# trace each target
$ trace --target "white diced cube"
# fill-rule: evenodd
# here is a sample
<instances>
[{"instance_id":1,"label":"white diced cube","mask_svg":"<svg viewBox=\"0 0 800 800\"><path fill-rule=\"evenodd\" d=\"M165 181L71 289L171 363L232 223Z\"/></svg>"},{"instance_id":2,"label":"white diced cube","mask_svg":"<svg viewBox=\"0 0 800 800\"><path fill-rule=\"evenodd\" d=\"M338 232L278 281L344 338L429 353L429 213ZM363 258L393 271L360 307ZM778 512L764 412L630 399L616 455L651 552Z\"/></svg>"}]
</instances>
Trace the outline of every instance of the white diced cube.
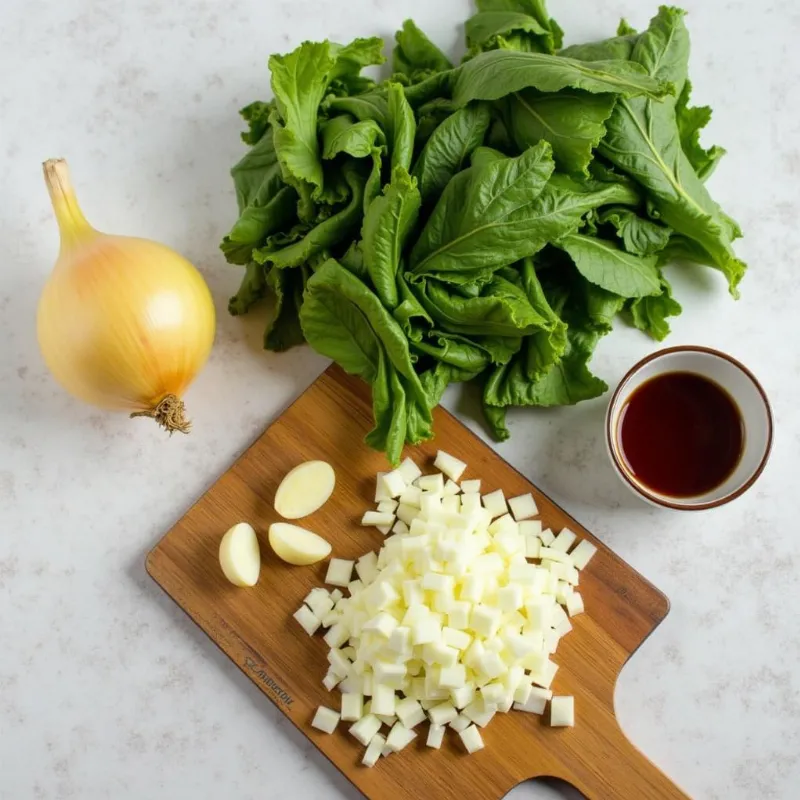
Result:
<instances>
[{"instance_id":1,"label":"white diced cube","mask_svg":"<svg viewBox=\"0 0 800 800\"><path fill-rule=\"evenodd\" d=\"M470 719L472 722L481 727L486 727L491 721L495 715L496 709L494 705L486 703L479 695L472 703L463 710L462 714Z\"/></svg>"},{"instance_id":2,"label":"white diced cube","mask_svg":"<svg viewBox=\"0 0 800 800\"><path fill-rule=\"evenodd\" d=\"M501 702L502 702L507 690L506 686L500 682L491 682L481 687L480 694L486 706L493 705L495 706Z\"/></svg>"},{"instance_id":3,"label":"white diced cube","mask_svg":"<svg viewBox=\"0 0 800 800\"><path fill-rule=\"evenodd\" d=\"M477 603L482 599L485 587L485 579L483 575L478 573L473 572L465 576L462 582L460 597L461 600L469 603Z\"/></svg>"},{"instance_id":4,"label":"white diced cube","mask_svg":"<svg viewBox=\"0 0 800 800\"><path fill-rule=\"evenodd\" d=\"M548 546L555 540L555 536L550 528L546 528L538 535L544 545Z\"/></svg>"},{"instance_id":5,"label":"white diced cube","mask_svg":"<svg viewBox=\"0 0 800 800\"><path fill-rule=\"evenodd\" d=\"M368 713L350 727L349 731L362 745L367 746L380 729L382 723L374 713Z\"/></svg>"},{"instance_id":6,"label":"white diced cube","mask_svg":"<svg viewBox=\"0 0 800 800\"><path fill-rule=\"evenodd\" d=\"M331 691L342 682L344 676L338 674L331 669L329 669L322 682L327 691Z\"/></svg>"},{"instance_id":7,"label":"white diced cube","mask_svg":"<svg viewBox=\"0 0 800 800\"><path fill-rule=\"evenodd\" d=\"M480 635L488 639L494 637L498 632L502 619L501 611L497 608L482 604L478 604L473 607L470 622L470 628Z\"/></svg>"},{"instance_id":8,"label":"white diced cube","mask_svg":"<svg viewBox=\"0 0 800 800\"><path fill-rule=\"evenodd\" d=\"M442 628L442 640L443 644L458 650L466 650L472 641L472 637L464 631L448 626Z\"/></svg>"},{"instance_id":9,"label":"white diced cube","mask_svg":"<svg viewBox=\"0 0 800 800\"><path fill-rule=\"evenodd\" d=\"M375 579L379 572L377 555L374 551L370 551L358 559L355 566L355 570L363 584L368 585Z\"/></svg>"},{"instance_id":10,"label":"white diced cube","mask_svg":"<svg viewBox=\"0 0 800 800\"><path fill-rule=\"evenodd\" d=\"M481 508L481 497L479 493L475 492L461 494L461 503L460 514L464 517L468 517L479 511Z\"/></svg>"},{"instance_id":11,"label":"white diced cube","mask_svg":"<svg viewBox=\"0 0 800 800\"><path fill-rule=\"evenodd\" d=\"M388 640L400 623L390 614L386 612L380 612L371 619L362 627L362 631L374 631Z\"/></svg>"},{"instance_id":12,"label":"white diced cube","mask_svg":"<svg viewBox=\"0 0 800 800\"><path fill-rule=\"evenodd\" d=\"M401 502L396 511L396 515L397 519L403 522L407 525L411 525L414 519L419 515L420 511L419 507L407 504Z\"/></svg>"},{"instance_id":13,"label":"white diced cube","mask_svg":"<svg viewBox=\"0 0 800 800\"><path fill-rule=\"evenodd\" d=\"M471 725L471 726L458 733L468 753L472 754L484 748L484 743L478 729L475 725Z\"/></svg>"},{"instance_id":14,"label":"white diced cube","mask_svg":"<svg viewBox=\"0 0 800 800\"><path fill-rule=\"evenodd\" d=\"M411 633L410 628L405 626L396 626L391 634L387 646L394 652L401 655L410 654L412 650L410 635Z\"/></svg>"},{"instance_id":15,"label":"white diced cube","mask_svg":"<svg viewBox=\"0 0 800 800\"><path fill-rule=\"evenodd\" d=\"M411 636L412 644L417 645L440 641L441 637L441 626L436 620L429 617L425 617L418 620L411 625Z\"/></svg>"},{"instance_id":16,"label":"white diced cube","mask_svg":"<svg viewBox=\"0 0 800 800\"><path fill-rule=\"evenodd\" d=\"M433 465L453 481L459 481L467 466L466 463L439 449Z\"/></svg>"},{"instance_id":17,"label":"white diced cube","mask_svg":"<svg viewBox=\"0 0 800 800\"><path fill-rule=\"evenodd\" d=\"M341 623L336 623L329 629L323 638L327 645L332 648L337 648L344 644L349 637L349 632L346 626Z\"/></svg>"},{"instance_id":18,"label":"white diced cube","mask_svg":"<svg viewBox=\"0 0 800 800\"><path fill-rule=\"evenodd\" d=\"M566 553L576 540L576 534L566 527L555 538L550 546L552 549Z\"/></svg>"},{"instance_id":19,"label":"white diced cube","mask_svg":"<svg viewBox=\"0 0 800 800\"><path fill-rule=\"evenodd\" d=\"M427 746L432 748L439 749L443 741L445 730L445 725L437 725L431 724L429 728L426 743Z\"/></svg>"},{"instance_id":20,"label":"white diced cube","mask_svg":"<svg viewBox=\"0 0 800 800\"><path fill-rule=\"evenodd\" d=\"M574 727L574 696L554 696L551 701L551 726L556 727Z\"/></svg>"},{"instance_id":21,"label":"white diced cube","mask_svg":"<svg viewBox=\"0 0 800 800\"><path fill-rule=\"evenodd\" d=\"M565 552L556 549L552 547L542 546L540 549L540 557L544 563L544 561L553 561L568 566L572 566L572 560L570 555Z\"/></svg>"},{"instance_id":22,"label":"white diced cube","mask_svg":"<svg viewBox=\"0 0 800 800\"><path fill-rule=\"evenodd\" d=\"M468 628L472 607L470 603L464 600L453 602L447 612L448 620L448 624L451 628L462 631Z\"/></svg>"},{"instance_id":23,"label":"white diced cube","mask_svg":"<svg viewBox=\"0 0 800 800\"><path fill-rule=\"evenodd\" d=\"M532 689L533 688L530 680L526 679L521 682L514 691L513 699L515 704L525 705L528 701L530 697Z\"/></svg>"},{"instance_id":24,"label":"white diced cube","mask_svg":"<svg viewBox=\"0 0 800 800\"><path fill-rule=\"evenodd\" d=\"M377 511L366 511L361 520L361 524L365 526L388 526L391 528L395 521L395 515L389 512L385 513Z\"/></svg>"},{"instance_id":25,"label":"white diced cube","mask_svg":"<svg viewBox=\"0 0 800 800\"><path fill-rule=\"evenodd\" d=\"M375 502L378 503L387 500L392 499L383 479L386 473L378 473L376 481Z\"/></svg>"},{"instance_id":26,"label":"white diced cube","mask_svg":"<svg viewBox=\"0 0 800 800\"><path fill-rule=\"evenodd\" d=\"M526 558L533 559L538 559L540 556L541 541L537 536L529 534L525 536L525 552Z\"/></svg>"},{"instance_id":27,"label":"white diced cube","mask_svg":"<svg viewBox=\"0 0 800 800\"><path fill-rule=\"evenodd\" d=\"M546 688L550 687L558 669L558 665L547 659L539 672L532 672L530 677L534 683L541 687Z\"/></svg>"},{"instance_id":28,"label":"white diced cube","mask_svg":"<svg viewBox=\"0 0 800 800\"><path fill-rule=\"evenodd\" d=\"M515 520L518 522L534 517L538 515L538 508L531 493L528 493L523 495L508 499L508 503Z\"/></svg>"},{"instance_id":29,"label":"white diced cube","mask_svg":"<svg viewBox=\"0 0 800 800\"><path fill-rule=\"evenodd\" d=\"M340 650L336 649L330 649L327 657L331 668L335 673L344 677L349 674L351 662L344 656Z\"/></svg>"},{"instance_id":30,"label":"white diced cube","mask_svg":"<svg viewBox=\"0 0 800 800\"><path fill-rule=\"evenodd\" d=\"M382 479L387 492L390 498L396 498L400 496L406 488L407 484L400 470L396 469L384 475Z\"/></svg>"},{"instance_id":31,"label":"white diced cube","mask_svg":"<svg viewBox=\"0 0 800 800\"><path fill-rule=\"evenodd\" d=\"M371 714L378 715L389 716L395 713L396 696L394 689L381 683L373 683L372 691L371 710ZM376 681L378 680L376 671Z\"/></svg>"},{"instance_id":32,"label":"white diced cube","mask_svg":"<svg viewBox=\"0 0 800 800\"><path fill-rule=\"evenodd\" d=\"M420 503L422 491L418 486L408 486L404 492L399 496L399 503L418 508L420 507Z\"/></svg>"},{"instance_id":33,"label":"white diced cube","mask_svg":"<svg viewBox=\"0 0 800 800\"><path fill-rule=\"evenodd\" d=\"M452 690L462 688L466 682L466 667L461 663L457 663L451 666L441 668L439 679L439 685L444 689L450 689Z\"/></svg>"},{"instance_id":34,"label":"white diced cube","mask_svg":"<svg viewBox=\"0 0 800 800\"><path fill-rule=\"evenodd\" d=\"M381 756L385 746L385 737L378 733L370 741L361 763L368 767L373 767L380 757Z\"/></svg>"},{"instance_id":35,"label":"white diced cube","mask_svg":"<svg viewBox=\"0 0 800 800\"><path fill-rule=\"evenodd\" d=\"M403 535L408 533L409 529L405 522L398 520L392 528L392 531L394 534Z\"/></svg>"},{"instance_id":36,"label":"white diced cube","mask_svg":"<svg viewBox=\"0 0 800 800\"><path fill-rule=\"evenodd\" d=\"M392 728L386 739L386 747L390 748L393 752L399 752L411 742L417 736L413 730L409 730L402 722L396 722Z\"/></svg>"},{"instance_id":37,"label":"white diced cube","mask_svg":"<svg viewBox=\"0 0 800 800\"><path fill-rule=\"evenodd\" d=\"M449 727L456 731L460 733L471 725L472 725L472 721L467 717L461 714L455 719L449 723Z\"/></svg>"},{"instance_id":38,"label":"white diced cube","mask_svg":"<svg viewBox=\"0 0 800 800\"><path fill-rule=\"evenodd\" d=\"M329 612L333 609L335 601L325 588L318 587L311 590L304 600L304 601L318 619L324 619Z\"/></svg>"},{"instance_id":39,"label":"white diced cube","mask_svg":"<svg viewBox=\"0 0 800 800\"><path fill-rule=\"evenodd\" d=\"M508 509L502 489L497 490L484 495L482 499L484 508L490 513L492 518L499 517L507 513Z\"/></svg>"},{"instance_id":40,"label":"white diced cube","mask_svg":"<svg viewBox=\"0 0 800 800\"><path fill-rule=\"evenodd\" d=\"M415 462L408 456L397 469L403 478L406 484L410 485L423 474Z\"/></svg>"},{"instance_id":41,"label":"white diced cube","mask_svg":"<svg viewBox=\"0 0 800 800\"><path fill-rule=\"evenodd\" d=\"M443 488L443 494L445 497L450 496L455 496L461 493L461 489L458 483L450 479L448 479Z\"/></svg>"},{"instance_id":42,"label":"white diced cube","mask_svg":"<svg viewBox=\"0 0 800 800\"><path fill-rule=\"evenodd\" d=\"M584 612L584 605L582 597L579 592L573 592L567 599L567 610L571 618Z\"/></svg>"},{"instance_id":43,"label":"white diced cube","mask_svg":"<svg viewBox=\"0 0 800 800\"><path fill-rule=\"evenodd\" d=\"M597 551L597 547L587 540L581 540L575 548L570 553L575 567L581 571L586 566Z\"/></svg>"},{"instance_id":44,"label":"white diced cube","mask_svg":"<svg viewBox=\"0 0 800 800\"><path fill-rule=\"evenodd\" d=\"M457 709L462 709L469 705L474 700L475 694L475 686L471 683L466 683L466 684L450 692L450 697L453 704Z\"/></svg>"},{"instance_id":45,"label":"white diced cube","mask_svg":"<svg viewBox=\"0 0 800 800\"><path fill-rule=\"evenodd\" d=\"M326 583L342 587L347 587L351 580L354 562L350 560L332 558L329 564L325 580Z\"/></svg>"},{"instance_id":46,"label":"white diced cube","mask_svg":"<svg viewBox=\"0 0 800 800\"><path fill-rule=\"evenodd\" d=\"M432 724L439 726L444 726L456 718L459 712L451 702L444 702L434 706L428 710L428 714Z\"/></svg>"},{"instance_id":47,"label":"white diced cube","mask_svg":"<svg viewBox=\"0 0 800 800\"><path fill-rule=\"evenodd\" d=\"M481 486L481 479L471 479L469 480L465 480L461 482L460 488L463 493L479 493Z\"/></svg>"},{"instance_id":48,"label":"white diced cube","mask_svg":"<svg viewBox=\"0 0 800 800\"><path fill-rule=\"evenodd\" d=\"M444 496L441 501L441 509L443 513L457 515L460 511L460 499L458 495Z\"/></svg>"},{"instance_id":49,"label":"white diced cube","mask_svg":"<svg viewBox=\"0 0 800 800\"><path fill-rule=\"evenodd\" d=\"M397 718L406 728L411 729L426 719L426 715L418 701L414 698L406 697L396 703L395 710L395 714Z\"/></svg>"},{"instance_id":50,"label":"white diced cube","mask_svg":"<svg viewBox=\"0 0 800 800\"><path fill-rule=\"evenodd\" d=\"M315 728L327 734L332 734L336 728L340 719L340 715L331 709L321 705L317 710L311 724Z\"/></svg>"},{"instance_id":51,"label":"white diced cube","mask_svg":"<svg viewBox=\"0 0 800 800\"><path fill-rule=\"evenodd\" d=\"M516 710L539 715L543 714L547 701L533 694L532 693L534 686L529 693L526 701L518 701L514 703L513 708Z\"/></svg>"},{"instance_id":52,"label":"white diced cube","mask_svg":"<svg viewBox=\"0 0 800 800\"><path fill-rule=\"evenodd\" d=\"M523 587L519 584L509 584L508 586L500 588L497 593L497 597L498 607L505 612L512 612L523 607L524 599Z\"/></svg>"},{"instance_id":53,"label":"white diced cube","mask_svg":"<svg viewBox=\"0 0 800 800\"><path fill-rule=\"evenodd\" d=\"M391 499L393 500L386 500L382 501L377 504L377 512L386 513L391 513L393 514L396 510L399 503L397 500Z\"/></svg>"},{"instance_id":54,"label":"white diced cube","mask_svg":"<svg viewBox=\"0 0 800 800\"><path fill-rule=\"evenodd\" d=\"M293 615L294 619L300 624L309 636L312 636L319 628L321 624L320 620L306 605L302 605Z\"/></svg>"},{"instance_id":55,"label":"white diced cube","mask_svg":"<svg viewBox=\"0 0 800 800\"><path fill-rule=\"evenodd\" d=\"M422 589L437 592L446 592L452 594L455 587L455 582L453 577L449 575L429 572L423 576L422 583Z\"/></svg>"},{"instance_id":56,"label":"white diced cube","mask_svg":"<svg viewBox=\"0 0 800 800\"><path fill-rule=\"evenodd\" d=\"M416 486L423 491L443 493L444 483L444 476L440 473L436 473L432 475L424 475L417 479Z\"/></svg>"},{"instance_id":57,"label":"white diced cube","mask_svg":"<svg viewBox=\"0 0 800 800\"><path fill-rule=\"evenodd\" d=\"M343 597L343 593L338 589L335 589L330 592L330 598L335 602L333 603L338 603Z\"/></svg>"},{"instance_id":58,"label":"white diced cube","mask_svg":"<svg viewBox=\"0 0 800 800\"><path fill-rule=\"evenodd\" d=\"M343 693L341 697L341 719L345 721L358 721L363 715L363 695L359 693Z\"/></svg>"},{"instance_id":59,"label":"white diced cube","mask_svg":"<svg viewBox=\"0 0 800 800\"><path fill-rule=\"evenodd\" d=\"M526 536L530 535L539 537L543 531L543 527L540 520L535 520L527 519L519 522L519 527L520 535Z\"/></svg>"}]
</instances>

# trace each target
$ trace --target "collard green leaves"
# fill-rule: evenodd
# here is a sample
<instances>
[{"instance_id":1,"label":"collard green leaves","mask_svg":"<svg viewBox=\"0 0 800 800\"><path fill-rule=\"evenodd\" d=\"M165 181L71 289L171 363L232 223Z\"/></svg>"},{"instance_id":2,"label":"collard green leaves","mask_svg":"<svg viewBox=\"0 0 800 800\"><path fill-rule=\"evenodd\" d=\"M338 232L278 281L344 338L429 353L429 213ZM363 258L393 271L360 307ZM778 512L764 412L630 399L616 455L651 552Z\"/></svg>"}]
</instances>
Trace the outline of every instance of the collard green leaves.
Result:
<instances>
[{"instance_id":1,"label":"collard green leaves","mask_svg":"<svg viewBox=\"0 0 800 800\"><path fill-rule=\"evenodd\" d=\"M712 200L704 184L725 151L700 143L711 110L689 105L688 40L681 10L664 6L641 34L623 21L612 39L562 49L563 34L541 0L477 0L477 13L466 23L467 53L458 67L410 20L397 32L390 81L362 75L362 68L383 61L380 38L358 39L346 45L306 42L292 53L270 59L274 100L253 102L241 111L249 130L241 136L250 149L231 171L240 215L221 245L227 261L244 266L244 276L228 310L238 316L263 299L271 309L263 344L269 350L283 350L304 341L371 385L375 425L366 440L397 464L405 442L419 442L433 435L431 412L451 382L477 381L482 388L486 422L497 438L508 437L508 407L569 405L600 396L608 387L589 367L598 340L612 331L619 314L658 342L669 333L669 318L682 312L663 270L674 259L716 267L726 275L734 294L745 268L732 251L740 228Z\"/></svg>"}]
</instances>

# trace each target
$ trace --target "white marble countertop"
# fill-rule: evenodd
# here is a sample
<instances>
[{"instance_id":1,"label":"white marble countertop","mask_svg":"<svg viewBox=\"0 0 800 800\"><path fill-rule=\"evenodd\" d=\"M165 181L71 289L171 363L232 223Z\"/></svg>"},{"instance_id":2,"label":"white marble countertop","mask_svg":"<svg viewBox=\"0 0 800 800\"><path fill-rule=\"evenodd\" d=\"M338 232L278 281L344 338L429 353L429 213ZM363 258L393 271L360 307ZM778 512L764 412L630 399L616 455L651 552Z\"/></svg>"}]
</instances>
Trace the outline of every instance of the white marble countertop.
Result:
<instances>
[{"instance_id":1,"label":"white marble countertop","mask_svg":"<svg viewBox=\"0 0 800 800\"><path fill-rule=\"evenodd\" d=\"M410 15L446 48L456 50L467 0L349 0L345 3L302 0L187 0L175 3L84 0L3 0L0 48L0 234L6 243L0 280L0 792L2 800L132 798L356 798L357 793L144 574L144 553L325 364L306 348L283 357L260 352L261 319L234 320L223 311L240 273L225 264L216 246L236 211L228 170L240 154L238 107L268 91L267 55L312 39L391 33ZM701 268L672 275L686 313L674 323L673 344L700 343L726 349L756 370L772 399L778 431L771 463L754 490L724 510L680 516L651 510L629 495L610 470L600 436L604 401L558 412L512 414L513 439L498 450L671 597L672 613L625 669L616 692L619 720L634 742L694 797L721 800L796 799L800 778L800 538L797 533L800 366L798 355L800 216L800 13L794 0L686 0L694 43L693 72L697 102L711 102L716 112L707 138L730 150L713 182L714 194L747 231L739 252L752 265L738 304L729 299L719 275ZM220 312L218 339L210 364L186 397L196 426L191 436L166 439L152 425L98 412L69 399L47 374L38 355L34 326L36 300L57 252L57 235L39 165L54 155L68 157L86 215L103 230L147 236L178 248L203 269ZM633 0L550 0L571 41L610 35L622 13L641 27L656 6ZM622 328L603 343L595 367L612 384L654 344ZM556 790L530 785L513 790L515 798L554 796ZM457 411L469 410L455 393L446 402Z\"/></svg>"}]
</instances>

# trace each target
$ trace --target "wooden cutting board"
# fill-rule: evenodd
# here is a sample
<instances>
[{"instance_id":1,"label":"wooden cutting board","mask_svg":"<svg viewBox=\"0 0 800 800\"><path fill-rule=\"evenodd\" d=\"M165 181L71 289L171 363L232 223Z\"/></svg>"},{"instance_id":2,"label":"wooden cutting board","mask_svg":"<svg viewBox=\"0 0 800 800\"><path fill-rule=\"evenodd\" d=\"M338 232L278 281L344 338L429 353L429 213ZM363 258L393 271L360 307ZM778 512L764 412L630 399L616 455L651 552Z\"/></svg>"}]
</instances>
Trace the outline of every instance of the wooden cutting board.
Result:
<instances>
[{"instance_id":1,"label":"wooden cutting board","mask_svg":"<svg viewBox=\"0 0 800 800\"><path fill-rule=\"evenodd\" d=\"M574 630L564 638L553 658L560 666L553 689L575 697L576 727L563 729L549 728L548 718L518 712L498 714L482 734L487 747L472 757L465 754L459 738L450 731L440 752L424 747L425 734L399 754L382 759L370 770L359 765L363 751L342 722L334 735L325 735L309 727L316 707L323 703L338 710L339 692L328 693L320 683L327 669L327 649L320 635L310 638L291 617L311 587L322 585L328 562L308 567L292 567L280 561L270 550L266 534L269 524L279 519L271 505L282 476L302 461L322 458L336 469L337 485L330 502L302 523L331 541L334 555L352 560L381 545L381 533L358 525L363 511L373 506L375 473L386 470L385 458L362 443L373 421L368 387L333 366L291 405L160 541L147 558L147 571L262 691L366 796L380 800L498 799L524 780L545 775L563 779L593 800L655 800L687 797L628 741L614 717L614 687L622 666L669 612L668 599L531 484L443 408L434 411L436 440L406 452L428 470L439 447L468 463L467 477L481 477L484 491L502 487L507 497L533 491L545 524L557 531L565 525L600 548L580 578L587 613L574 619ZM263 562L259 584L254 589L239 589L226 582L217 563L221 534L238 521L249 521L258 532Z\"/></svg>"}]
</instances>

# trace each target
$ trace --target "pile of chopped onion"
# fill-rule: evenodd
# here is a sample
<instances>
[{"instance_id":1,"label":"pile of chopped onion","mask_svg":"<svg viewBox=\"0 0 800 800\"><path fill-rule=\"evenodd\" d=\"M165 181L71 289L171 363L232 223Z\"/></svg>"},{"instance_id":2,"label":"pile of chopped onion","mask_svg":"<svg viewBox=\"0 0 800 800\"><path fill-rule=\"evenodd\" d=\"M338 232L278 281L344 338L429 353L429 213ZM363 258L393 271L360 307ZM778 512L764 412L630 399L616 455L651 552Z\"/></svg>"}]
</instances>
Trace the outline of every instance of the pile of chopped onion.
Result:
<instances>
[{"instance_id":1,"label":"pile of chopped onion","mask_svg":"<svg viewBox=\"0 0 800 800\"><path fill-rule=\"evenodd\" d=\"M367 749L361 762L371 768L380 756L400 751L417 736L417 726L428 720L427 745L439 749L447 726L457 733L469 754L484 748L480 731L498 714L514 710L543 715L549 700L551 726L574 725L574 700L570 696L554 697L550 688L559 666L550 659L562 637L572 629L570 619L585 610L578 586L580 573L597 550L588 540L576 544L576 535L566 527L557 535L542 526L533 496L528 494L506 500L501 489L480 495L481 480L459 481L467 465L440 450L434 463L439 472L425 476L410 458L391 473L378 475L375 511L366 511L361 524L378 527L386 537L378 553L369 551L355 562L332 558L325 582L349 591L346 598L340 589L313 588L294 617L310 636L325 626L329 668L323 682L327 689L341 691L340 711L320 706L311 725L332 734L340 720L352 723L348 731Z\"/></svg>"}]
</instances>

